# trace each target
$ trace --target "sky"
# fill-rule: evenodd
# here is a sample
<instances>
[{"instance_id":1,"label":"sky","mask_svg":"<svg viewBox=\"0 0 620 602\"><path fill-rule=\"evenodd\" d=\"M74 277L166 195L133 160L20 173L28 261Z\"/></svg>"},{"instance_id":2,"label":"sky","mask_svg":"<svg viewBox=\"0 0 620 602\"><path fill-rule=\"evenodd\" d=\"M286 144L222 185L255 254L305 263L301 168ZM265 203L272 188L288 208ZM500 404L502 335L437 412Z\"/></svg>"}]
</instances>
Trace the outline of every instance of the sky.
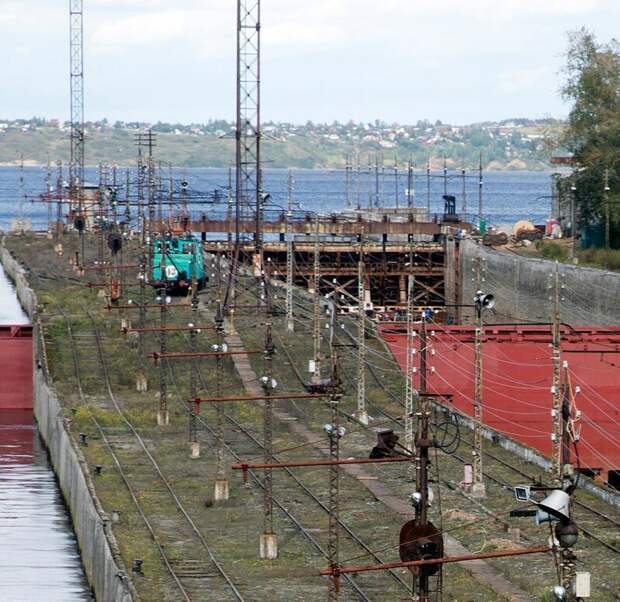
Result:
<instances>
[{"instance_id":1,"label":"sky","mask_svg":"<svg viewBox=\"0 0 620 602\"><path fill-rule=\"evenodd\" d=\"M559 96L568 31L585 26L604 42L620 34L620 0L304 0L262 0L262 120L297 122L375 121L414 123L421 118L459 124L516 117L564 117L569 109ZM211 118L233 119L235 111L236 0L85 0L85 118L133 121L204 122ZM41 117L67 119L69 114L68 0L3 0L0 16L0 118Z\"/></svg>"}]
</instances>

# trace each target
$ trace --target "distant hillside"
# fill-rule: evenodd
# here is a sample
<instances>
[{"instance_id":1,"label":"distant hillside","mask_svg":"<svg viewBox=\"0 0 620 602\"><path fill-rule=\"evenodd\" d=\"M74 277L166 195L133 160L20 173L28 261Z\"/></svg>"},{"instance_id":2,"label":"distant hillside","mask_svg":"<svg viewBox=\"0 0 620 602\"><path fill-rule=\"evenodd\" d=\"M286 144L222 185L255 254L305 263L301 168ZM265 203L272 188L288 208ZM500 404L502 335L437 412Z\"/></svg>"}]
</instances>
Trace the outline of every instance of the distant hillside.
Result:
<instances>
[{"instance_id":1,"label":"distant hillside","mask_svg":"<svg viewBox=\"0 0 620 602\"><path fill-rule=\"evenodd\" d=\"M309 121L304 127L287 124L265 124L263 154L266 165L273 167L328 168L344 167L347 155L354 154L353 162L364 170L380 156L388 168L397 160L402 167L411 157L416 168L422 168L430 157L433 169L441 168L445 155L449 167L476 168L481 154L485 169L547 169L550 151L547 142L563 125L557 122L535 122L517 120L513 122L489 123L467 126L452 126L439 123L418 122L415 126L390 125L380 122L373 124L313 124ZM205 125L129 124L118 122L112 126L104 120L88 124L86 131L86 160L88 164L108 163L127 164L135 162L136 148L134 137L138 130L150 127L157 133L156 159L178 166L226 167L234 160L234 141L232 137L232 123L212 121ZM0 164L16 164L22 154L26 163L45 163L47 159L67 161L69 156L68 130L65 125L34 119L0 122Z\"/></svg>"}]
</instances>

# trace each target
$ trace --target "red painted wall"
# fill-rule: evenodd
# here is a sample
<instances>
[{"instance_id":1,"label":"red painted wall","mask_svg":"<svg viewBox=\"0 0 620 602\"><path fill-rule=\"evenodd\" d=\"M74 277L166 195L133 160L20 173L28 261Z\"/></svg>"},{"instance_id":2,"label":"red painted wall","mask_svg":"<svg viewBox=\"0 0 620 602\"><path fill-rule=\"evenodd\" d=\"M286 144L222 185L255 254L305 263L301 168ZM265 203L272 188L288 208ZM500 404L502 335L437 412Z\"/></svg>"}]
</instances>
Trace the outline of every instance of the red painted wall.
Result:
<instances>
[{"instance_id":1,"label":"red painted wall","mask_svg":"<svg viewBox=\"0 0 620 602\"><path fill-rule=\"evenodd\" d=\"M11 409L24 409L33 410L33 355L32 326L0 326L0 409L6 410Z\"/></svg>"},{"instance_id":2,"label":"red painted wall","mask_svg":"<svg viewBox=\"0 0 620 602\"><path fill-rule=\"evenodd\" d=\"M546 326L487 326L483 341L483 421L489 426L547 455L551 452L552 365L550 328ZM620 327L580 327L576 329L564 328L562 335L562 360L568 362L568 374L573 387L578 386L582 389L575 397L576 406L582 412L581 427L581 440L578 446L581 466L604 471L620 469ZM474 375L473 326L428 325L428 388L430 393L442 395L458 409L469 415L473 414ZM384 325L379 329L403 370L406 364L406 328L401 325L396 327ZM413 364L419 367L419 337L414 337L416 352ZM420 386L416 373L415 385Z\"/></svg>"}]
</instances>

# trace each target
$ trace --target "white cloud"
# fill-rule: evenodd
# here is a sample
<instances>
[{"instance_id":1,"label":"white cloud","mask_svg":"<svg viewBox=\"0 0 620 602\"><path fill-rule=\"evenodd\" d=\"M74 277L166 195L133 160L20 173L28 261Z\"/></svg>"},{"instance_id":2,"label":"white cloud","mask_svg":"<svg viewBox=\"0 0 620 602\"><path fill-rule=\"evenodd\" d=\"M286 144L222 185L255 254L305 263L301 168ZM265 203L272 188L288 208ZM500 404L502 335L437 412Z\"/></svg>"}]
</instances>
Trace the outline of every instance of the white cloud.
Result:
<instances>
[{"instance_id":1,"label":"white cloud","mask_svg":"<svg viewBox=\"0 0 620 602\"><path fill-rule=\"evenodd\" d=\"M557 75L566 43L566 30L586 25L604 40L616 35L620 14L620 0L304 0L262 0L262 22L264 115L272 119L345 119L353 113L356 118L398 120L428 116L463 121L501 114L539 114L558 110ZM85 0L87 113L121 118L144 111L146 119L173 118L182 121L234 113L235 0ZM63 99L67 94L68 0L2 0L0 19L0 52L10 59L0 62L0 76L5 82L29 79L28 90L41 114L67 112L64 104L48 109L49 98ZM17 115L22 110L21 89L4 90L1 109ZM186 91L181 95L175 84L182 79Z\"/></svg>"}]
</instances>

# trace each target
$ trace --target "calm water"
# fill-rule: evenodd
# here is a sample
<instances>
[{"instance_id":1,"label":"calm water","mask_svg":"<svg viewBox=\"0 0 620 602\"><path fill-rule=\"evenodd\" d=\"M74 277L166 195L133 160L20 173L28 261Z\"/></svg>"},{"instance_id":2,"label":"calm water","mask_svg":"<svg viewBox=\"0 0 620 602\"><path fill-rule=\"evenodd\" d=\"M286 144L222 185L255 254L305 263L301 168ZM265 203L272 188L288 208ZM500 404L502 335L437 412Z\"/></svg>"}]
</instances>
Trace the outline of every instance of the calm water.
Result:
<instances>
[{"instance_id":1,"label":"calm water","mask_svg":"<svg viewBox=\"0 0 620 602\"><path fill-rule=\"evenodd\" d=\"M527 218L539 224L548 218L550 210L550 174L546 172L485 172L483 176L483 214L491 224L506 224ZM23 171L24 188L20 184L20 169L15 167L0 167L0 228L8 229L11 220L20 210L19 199L25 195L27 200L21 204L22 215L32 219L34 228L44 228L47 222L47 205L32 200L46 190L46 169L39 167L26 167ZM308 211L319 210L323 212L338 211L344 208L347 202L347 186L344 172L335 170L294 170L293 196L297 206ZM228 170L201 168L165 170L161 173L167 178L170 174L177 179L186 178L193 194L199 195L217 190L224 192L228 184ZM353 206L368 206L369 198L375 203L376 187L374 173L353 173L348 189L348 196ZM399 173L397 185L393 172L387 167L380 177L379 188L380 203L394 206L397 196L401 204L406 204L406 173ZM271 204L285 208L287 202L287 170L265 169L263 190L271 194ZM467 215L477 213L478 201L478 176L474 171L468 172L465 185ZM435 172L431 179L431 213L443 213L444 180L441 173ZM415 206L427 207L427 182L425 173L415 172L413 191ZM457 211L463 212L463 182L459 173L451 172L447 181L447 192L457 197ZM97 170L89 168L85 177L88 181L99 182ZM118 169L118 184L125 184L125 170ZM197 213L208 206L196 205L192 207ZM55 172L51 180L57 181Z\"/></svg>"},{"instance_id":2,"label":"calm water","mask_svg":"<svg viewBox=\"0 0 620 602\"><path fill-rule=\"evenodd\" d=\"M0 601L5 602L67 602L92 600L84 575L72 526L46 452L33 419L32 412L1 410L0 415ZM18 302L13 289L0 266L0 324L29 323Z\"/></svg>"}]
</instances>

